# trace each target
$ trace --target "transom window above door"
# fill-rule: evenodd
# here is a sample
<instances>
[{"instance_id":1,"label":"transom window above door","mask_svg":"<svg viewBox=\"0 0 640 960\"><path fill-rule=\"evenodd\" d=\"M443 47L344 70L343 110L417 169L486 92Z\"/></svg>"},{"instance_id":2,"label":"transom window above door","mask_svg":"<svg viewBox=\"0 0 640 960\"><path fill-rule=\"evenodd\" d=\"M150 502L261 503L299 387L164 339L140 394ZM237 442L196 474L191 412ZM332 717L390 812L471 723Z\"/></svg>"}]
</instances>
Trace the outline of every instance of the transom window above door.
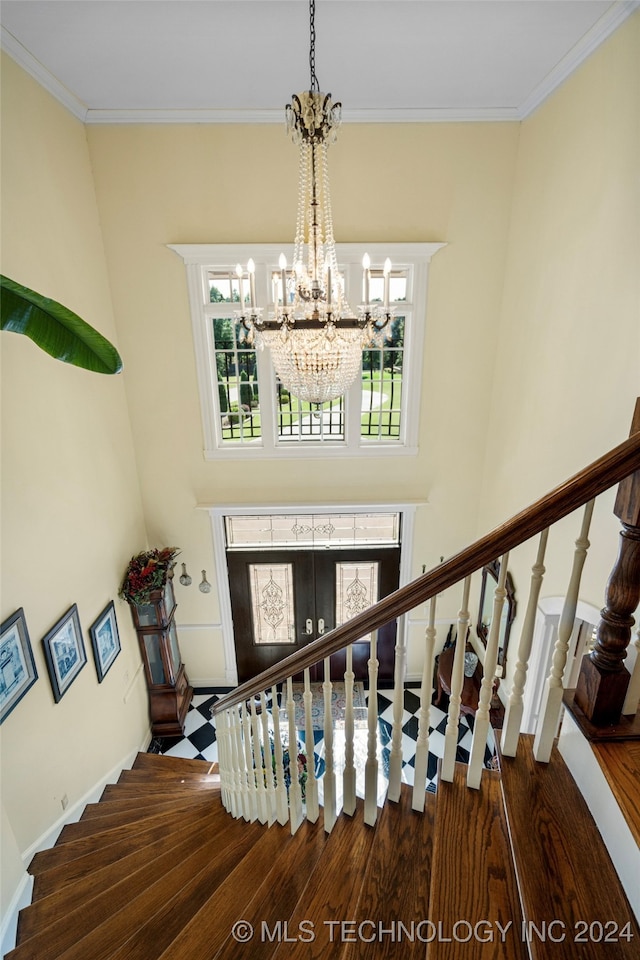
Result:
<instances>
[{"instance_id":1,"label":"transom window above door","mask_svg":"<svg viewBox=\"0 0 640 960\"><path fill-rule=\"evenodd\" d=\"M300 548L331 548L393 546L400 544L400 514L396 512L386 513L282 514L239 516L225 516L226 545L228 550Z\"/></svg>"},{"instance_id":2,"label":"transom window above door","mask_svg":"<svg viewBox=\"0 0 640 960\"><path fill-rule=\"evenodd\" d=\"M387 255L394 262L390 282L390 301L394 315L383 343L363 350L360 376L344 396L321 405L311 405L290 394L277 378L267 351L257 350L242 337L233 315L240 309L240 286L235 267L251 258L255 261L255 282L261 303L272 304L282 296L277 262L283 248L270 245L171 245L186 264L203 425L206 458L297 457L310 458L354 453L380 456L389 453L416 453L426 310L428 263L442 243L414 244L337 244L337 254L344 274L347 298L357 304L361 299L362 256L365 251L372 257L370 300L383 299L383 261Z\"/></svg>"}]
</instances>

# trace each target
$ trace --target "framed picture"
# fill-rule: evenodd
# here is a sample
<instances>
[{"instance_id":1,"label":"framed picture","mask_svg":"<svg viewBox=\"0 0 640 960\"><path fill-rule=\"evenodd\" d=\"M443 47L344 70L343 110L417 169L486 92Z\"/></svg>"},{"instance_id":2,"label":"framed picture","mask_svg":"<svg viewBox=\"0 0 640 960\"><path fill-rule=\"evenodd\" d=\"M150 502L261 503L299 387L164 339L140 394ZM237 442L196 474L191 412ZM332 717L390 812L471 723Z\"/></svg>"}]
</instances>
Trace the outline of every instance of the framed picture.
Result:
<instances>
[{"instance_id":1,"label":"framed picture","mask_svg":"<svg viewBox=\"0 0 640 960\"><path fill-rule=\"evenodd\" d=\"M56 624L43 639L43 645L54 696L55 702L60 700L87 661L86 653L82 637L77 605L74 604Z\"/></svg>"},{"instance_id":2,"label":"framed picture","mask_svg":"<svg viewBox=\"0 0 640 960\"><path fill-rule=\"evenodd\" d=\"M101 682L117 657L121 650L119 635L114 604L112 600L95 621L90 628L90 634L99 682Z\"/></svg>"},{"instance_id":3,"label":"framed picture","mask_svg":"<svg viewBox=\"0 0 640 960\"><path fill-rule=\"evenodd\" d=\"M0 628L0 724L4 720L35 682L38 676L36 670L23 608L19 608L13 615L3 622Z\"/></svg>"}]
</instances>

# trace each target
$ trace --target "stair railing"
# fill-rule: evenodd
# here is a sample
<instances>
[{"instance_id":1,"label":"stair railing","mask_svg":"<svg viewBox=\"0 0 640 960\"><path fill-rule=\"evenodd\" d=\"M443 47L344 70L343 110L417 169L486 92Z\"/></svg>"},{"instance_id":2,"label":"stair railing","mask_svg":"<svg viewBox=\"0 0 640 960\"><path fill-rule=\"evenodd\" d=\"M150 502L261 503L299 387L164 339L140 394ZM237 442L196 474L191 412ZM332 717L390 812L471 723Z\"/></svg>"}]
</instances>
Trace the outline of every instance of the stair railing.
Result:
<instances>
[{"instance_id":1,"label":"stair railing","mask_svg":"<svg viewBox=\"0 0 640 960\"><path fill-rule=\"evenodd\" d=\"M363 794L366 823L375 823L379 801L377 746L377 629L425 602L430 603L426 633L412 804L415 811L424 809L435 642L436 596L457 585L463 588L456 636L467 636L471 576L501 556L500 572L483 666L483 677L469 758L467 786L480 787L489 727L489 708L498 655L500 618L504 601L509 552L539 533L539 547L531 575L530 591L517 652L517 659L502 732L502 752L515 756L522 718L522 706L537 606L544 574L544 559L549 526L584 506L569 585L545 691L534 751L537 760L548 761L563 705L563 678L579 592L581 575L589 545L588 533L595 497L626 478L640 478L640 429L635 422L632 436L522 512L454 556L228 694L215 704L223 804L236 816L268 822L289 820L294 833L304 818L317 819L319 799L323 802L325 830L332 830L340 802L348 815L354 813L357 772L354 761L353 676L350 644L370 634L371 650L368 666L369 700ZM456 759L464 665L464 643L456 644L440 778L452 781ZM397 646L388 800L399 800L402 765L402 709L406 652L401 639ZM345 757L342 777L336 777L334 722L331 713L330 656L345 647L347 654L345 678ZM324 773L316 780L309 667L324 661ZM624 657L618 630L609 650L603 634L594 652L615 658L621 670ZM292 677L304 672L304 720L297 725ZM627 607L640 592L640 548L631 579L638 582L624 594ZM631 698L637 698L637 673L631 685ZM622 711L626 687L617 708ZM288 765L283 762L283 748L288 754ZM629 642L632 618L627 628ZM288 721L283 724L283 707ZM272 717L270 732L267 713Z\"/></svg>"}]
</instances>

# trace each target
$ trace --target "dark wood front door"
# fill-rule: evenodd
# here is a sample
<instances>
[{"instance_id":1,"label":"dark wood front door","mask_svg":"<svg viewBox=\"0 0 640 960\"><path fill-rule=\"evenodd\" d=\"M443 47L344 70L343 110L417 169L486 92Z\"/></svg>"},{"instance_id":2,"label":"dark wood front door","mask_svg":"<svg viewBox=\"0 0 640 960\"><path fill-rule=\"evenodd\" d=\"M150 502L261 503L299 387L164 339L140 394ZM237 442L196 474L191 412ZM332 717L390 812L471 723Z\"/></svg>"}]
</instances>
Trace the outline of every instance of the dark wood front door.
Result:
<instances>
[{"instance_id":1,"label":"dark wood front door","mask_svg":"<svg viewBox=\"0 0 640 960\"><path fill-rule=\"evenodd\" d=\"M230 551L227 557L239 683L244 682L303 647L396 589L399 583L399 548L256 551ZM396 626L395 621L382 627L378 634L379 681L392 681ZM368 637L353 644L353 662L356 679L366 680L370 646ZM343 680L346 652L342 651L331 657L331 680ZM322 663L311 670L313 680L323 680Z\"/></svg>"}]
</instances>

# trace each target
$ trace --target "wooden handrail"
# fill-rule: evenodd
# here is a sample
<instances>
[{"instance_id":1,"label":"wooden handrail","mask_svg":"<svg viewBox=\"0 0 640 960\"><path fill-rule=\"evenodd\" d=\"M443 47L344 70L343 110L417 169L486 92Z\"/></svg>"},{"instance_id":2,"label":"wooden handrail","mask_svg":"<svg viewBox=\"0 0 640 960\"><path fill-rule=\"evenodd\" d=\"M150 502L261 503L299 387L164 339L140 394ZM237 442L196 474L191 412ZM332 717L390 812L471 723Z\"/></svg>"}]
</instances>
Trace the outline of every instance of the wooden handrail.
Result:
<instances>
[{"instance_id":1,"label":"wooden handrail","mask_svg":"<svg viewBox=\"0 0 640 960\"><path fill-rule=\"evenodd\" d=\"M246 700L335 653L344 647L430 599L558 521L640 468L640 433L636 433L509 520L446 561L390 594L355 617L239 686L215 704L211 713L216 714Z\"/></svg>"}]
</instances>

